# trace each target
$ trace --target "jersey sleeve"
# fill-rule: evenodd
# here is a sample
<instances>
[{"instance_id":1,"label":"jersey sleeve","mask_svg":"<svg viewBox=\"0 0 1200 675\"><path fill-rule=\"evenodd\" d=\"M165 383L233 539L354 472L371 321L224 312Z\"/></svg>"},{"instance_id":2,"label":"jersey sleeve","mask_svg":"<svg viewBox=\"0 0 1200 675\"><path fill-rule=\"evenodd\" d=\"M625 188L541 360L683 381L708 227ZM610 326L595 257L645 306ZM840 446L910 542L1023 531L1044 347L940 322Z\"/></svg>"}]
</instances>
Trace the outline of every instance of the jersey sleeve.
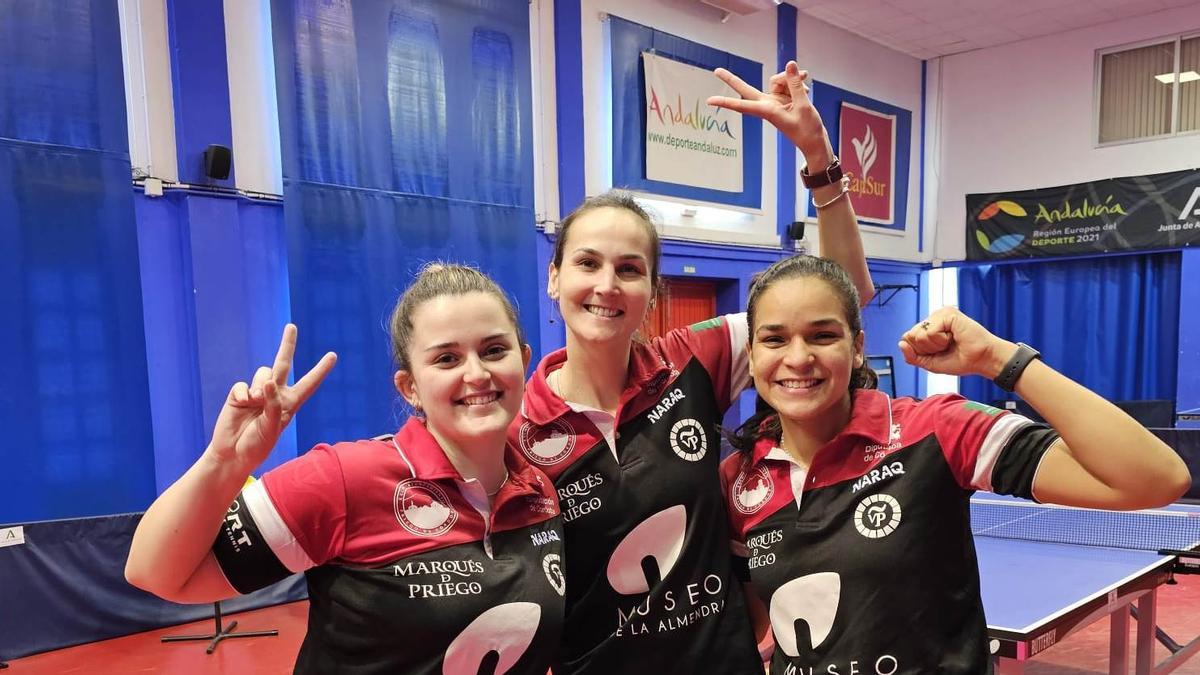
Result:
<instances>
[{"instance_id":1,"label":"jersey sleeve","mask_svg":"<svg viewBox=\"0 0 1200 675\"><path fill-rule=\"evenodd\" d=\"M231 586L240 593L248 593L338 557L344 541L346 514L346 492L340 463L333 447L317 446L306 454L276 468L244 487L227 512L213 547L215 558Z\"/></svg>"},{"instance_id":2,"label":"jersey sleeve","mask_svg":"<svg viewBox=\"0 0 1200 675\"><path fill-rule=\"evenodd\" d=\"M934 415L937 439L957 481L965 489L981 490L1033 499L1032 484L1038 467L1049 446L1060 437L1054 430L1020 415L968 400L956 395L934 396L921 403L925 413Z\"/></svg>"},{"instance_id":3,"label":"jersey sleeve","mask_svg":"<svg viewBox=\"0 0 1200 675\"><path fill-rule=\"evenodd\" d=\"M717 317L669 332L662 339L661 346L673 362L684 363L690 356L698 359L712 379L719 404L722 410L727 409L750 384L748 352L748 332L745 312Z\"/></svg>"}]
</instances>

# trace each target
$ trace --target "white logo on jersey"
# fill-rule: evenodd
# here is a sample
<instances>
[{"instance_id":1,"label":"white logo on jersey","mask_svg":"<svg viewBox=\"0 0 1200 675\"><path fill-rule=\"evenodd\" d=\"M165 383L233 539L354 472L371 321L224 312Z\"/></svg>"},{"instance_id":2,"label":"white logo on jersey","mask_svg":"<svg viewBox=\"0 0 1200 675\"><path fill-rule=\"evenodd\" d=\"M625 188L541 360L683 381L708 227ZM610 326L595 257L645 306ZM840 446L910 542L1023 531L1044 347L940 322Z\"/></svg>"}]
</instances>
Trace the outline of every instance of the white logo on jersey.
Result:
<instances>
[{"instance_id":1,"label":"white logo on jersey","mask_svg":"<svg viewBox=\"0 0 1200 675\"><path fill-rule=\"evenodd\" d=\"M648 412L647 416L651 423L657 423L661 417L677 403L686 397L682 390L677 387L670 391L652 410Z\"/></svg>"},{"instance_id":2,"label":"white logo on jersey","mask_svg":"<svg viewBox=\"0 0 1200 675\"><path fill-rule=\"evenodd\" d=\"M536 464L546 466L553 465L567 458L574 448L576 436L574 429L564 420L557 419L544 426L526 422L522 424L519 434L519 446L526 457Z\"/></svg>"},{"instance_id":3,"label":"white logo on jersey","mask_svg":"<svg viewBox=\"0 0 1200 675\"><path fill-rule=\"evenodd\" d=\"M561 557L557 554L552 553L545 556L542 564L544 573L550 584L560 596L565 595L565 589L566 585L565 578L561 569Z\"/></svg>"},{"instance_id":4,"label":"white logo on jersey","mask_svg":"<svg viewBox=\"0 0 1200 675\"><path fill-rule=\"evenodd\" d=\"M659 580L665 579L677 561L681 552L687 525L686 508L682 505L675 505L651 516L631 530L614 549L607 568L607 578L613 589L624 595L630 595L649 592L651 586L641 565L648 556L652 558L658 570Z\"/></svg>"},{"instance_id":5,"label":"white logo on jersey","mask_svg":"<svg viewBox=\"0 0 1200 675\"><path fill-rule=\"evenodd\" d=\"M749 515L756 513L770 500L774 492L774 488L769 473L765 467L760 466L748 473L740 472L731 489L732 500L737 511Z\"/></svg>"},{"instance_id":6,"label":"white logo on jersey","mask_svg":"<svg viewBox=\"0 0 1200 675\"><path fill-rule=\"evenodd\" d=\"M451 507L449 498L441 488L432 482L414 479L408 479L398 483L394 497L394 509L397 520L408 531L416 536L435 537L449 531L458 518L457 512Z\"/></svg>"},{"instance_id":7,"label":"white logo on jersey","mask_svg":"<svg viewBox=\"0 0 1200 675\"><path fill-rule=\"evenodd\" d=\"M854 523L859 533L868 538L882 538L894 532L901 520L901 508L896 499L886 494L876 494L865 497L856 508L854 516Z\"/></svg>"},{"instance_id":8,"label":"white logo on jersey","mask_svg":"<svg viewBox=\"0 0 1200 675\"><path fill-rule=\"evenodd\" d=\"M680 457L689 461L698 461L704 457L707 449L707 439L703 425L695 419L686 418L678 421L673 425L670 434L670 444L673 451Z\"/></svg>"},{"instance_id":9,"label":"white logo on jersey","mask_svg":"<svg viewBox=\"0 0 1200 675\"><path fill-rule=\"evenodd\" d=\"M523 656L534 639L541 617L541 609L537 604L526 602L515 602L501 605L488 609L471 622L453 641L446 650L442 669L443 675L459 675L463 673L477 673L489 653L495 652L499 657L492 672L499 674L509 671Z\"/></svg>"},{"instance_id":10,"label":"white logo on jersey","mask_svg":"<svg viewBox=\"0 0 1200 675\"><path fill-rule=\"evenodd\" d=\"M905 473L902 462L897 461L886 464L882 464L861 477L852 485L852 494L857 492L861 489L880 481Z\"/></svg>"},{"instance_id":11,"label":"white logo on jersey","mask_svg":"<svg viewBox=\"0 0 1200 675\"><path fill-rule=\"evenodd\" d=\"M786 655L795 658L800 656L795 625L797 620L804 620L808 626L811 640L811 649L817 649L830 633L836 616L840 598L840 576L833 572L820 572L793 579L779 587L772 596L769 605L769 615L776 643Z\"/></svg>"}]
</instances>

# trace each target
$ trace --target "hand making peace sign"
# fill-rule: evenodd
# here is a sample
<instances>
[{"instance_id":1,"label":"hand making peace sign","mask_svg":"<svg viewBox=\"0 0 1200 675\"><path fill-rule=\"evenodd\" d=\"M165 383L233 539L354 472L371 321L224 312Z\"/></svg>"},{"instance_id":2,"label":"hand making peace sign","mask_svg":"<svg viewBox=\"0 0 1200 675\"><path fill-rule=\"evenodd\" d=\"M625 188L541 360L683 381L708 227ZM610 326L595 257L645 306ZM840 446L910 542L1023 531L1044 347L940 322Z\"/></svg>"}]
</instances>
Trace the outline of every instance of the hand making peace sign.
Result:
<instances>
[{"instance_id":1,"label":"hand making peace sign","mask_svg":"<svg viewBox=\"0 0 1200 675\"><path fill-rule=\"evenodd\" d=\"M284 329L280 345L272 367L260 367L249 385L240 381L232 387L216 422L210 448L221 462L235 462L243 466L248 473L260 464L270 452L284 429L304 403L315 391L336 362L337 356L332 352L326 353L317 364L293 385L287 384L296 344L297 330L295 325L289 323Z\"/></svg>"},{"instance_id":2,"label":"hand making peace sign","mask_svg":"<svg viewBox=\"0 0 1200 675\"><path fill-rule=\"evenodd\" d=\"M714 96L707 99L708 104L764 119L773 125L801 150L811 165L825 167L832 157L832 149L821 118L808 96L809 87L805 83L809 72L800 70L795 61L789 61L784 72L775 74L769 79L766 92L760 91L726 69L720 68L715 70L716 76L736 91L741 98Z\"/></svg>"}]
</instances>

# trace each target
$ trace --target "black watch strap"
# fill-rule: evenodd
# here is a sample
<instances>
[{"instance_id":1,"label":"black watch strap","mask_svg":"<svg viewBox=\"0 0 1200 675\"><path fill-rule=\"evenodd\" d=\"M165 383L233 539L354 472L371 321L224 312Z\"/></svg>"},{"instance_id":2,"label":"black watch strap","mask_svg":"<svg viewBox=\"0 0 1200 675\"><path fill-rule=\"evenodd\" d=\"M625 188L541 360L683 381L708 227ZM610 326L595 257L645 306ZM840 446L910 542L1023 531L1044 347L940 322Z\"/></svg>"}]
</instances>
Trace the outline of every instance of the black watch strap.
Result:
<instances>
[{"instance_id":1,"label":"black watch strap","mask_svg":"<svg viewBox=\"0 0 1200 675\"><path fill-rule=\"evenodd\" d=\"M806 165L800 172L801 178L805 188L810 190L832 184L842 179L843 175L843 171L838 157L834 156L830 164L822 171L812 174L808 173L808 168Z\"/></svg>"},{"instance_id":2,"label":"black watch strap","mask_svg":"<svg viewBox=\"0 0 1200 675\"><path fill-rule=\"evenodd\" d=\"M1000 374L992 381L1005 392L1012 392L1020 376L1026 368L1033 360L1042 358L1039 352L1025 343L1017 343L1017 351L1006 364Z\"/></svg>"}]
</instances>

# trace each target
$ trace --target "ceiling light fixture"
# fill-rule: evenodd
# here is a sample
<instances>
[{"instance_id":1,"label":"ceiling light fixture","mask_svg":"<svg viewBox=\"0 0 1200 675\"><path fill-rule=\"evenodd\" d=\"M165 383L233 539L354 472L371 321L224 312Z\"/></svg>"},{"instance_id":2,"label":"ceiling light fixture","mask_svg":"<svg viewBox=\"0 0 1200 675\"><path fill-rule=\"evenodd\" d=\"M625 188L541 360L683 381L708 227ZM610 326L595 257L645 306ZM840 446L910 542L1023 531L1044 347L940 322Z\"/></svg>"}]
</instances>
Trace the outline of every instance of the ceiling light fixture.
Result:
<instances>
[{"instance_id":1,"label":"ceiling light fixture","mask_svg":"<svg viewBox=\"0 0 1200 675\"><path fill-rule=\"evenodd\" d=\"M1181 84L1193 81L1200 80L1200 72L1189 70L1180 74L1179 81ZM1155 79L1165 84L1173 84L1175 80L1175 73L1166 73L1164 74L1154 75Z\"/></svg>"}]
</instances>

